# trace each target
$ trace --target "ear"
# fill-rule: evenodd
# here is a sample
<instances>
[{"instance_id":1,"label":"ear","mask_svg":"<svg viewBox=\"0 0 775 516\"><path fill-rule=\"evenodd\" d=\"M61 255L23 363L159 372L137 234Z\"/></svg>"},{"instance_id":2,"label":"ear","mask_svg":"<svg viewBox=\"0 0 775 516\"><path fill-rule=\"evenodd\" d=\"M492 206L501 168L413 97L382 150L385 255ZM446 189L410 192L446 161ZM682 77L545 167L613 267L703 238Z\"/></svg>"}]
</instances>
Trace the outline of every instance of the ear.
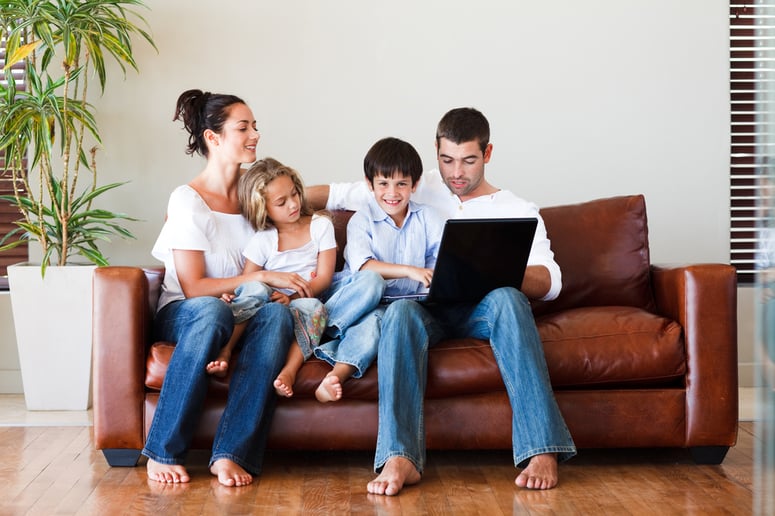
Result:
<instances>
[{"instance_id":1,"label":"ear","mask_svg":"<svg viewBox=\"0 0 775 516\"><path fill-rule=\"evenodd\" d=\"M491 157L493 147L492 143L489 143L485 149L484 154L484 164L488 163Z\"/></svg>"},{"instance_id":2,"label":"ear","mask_svg":"<svg viewBox=\"0 0 775 516\"><path fill-rule=\"evenodd\" d=\"M208 145L217 146L219 143L219 135L211 129L206 129L203 134L205 141Z\"/></svg>"},{"instance_id":3,"label":"ear","mask_svg":"<svg viewBox=\"0 0 775 516\"><path fill-rule=\"evenodd\" d=\"M373 192L373 186L372 182L367 178L369 177L364 176L364 179L367 185L370 192Z\"/></svg>"}]
</instances>

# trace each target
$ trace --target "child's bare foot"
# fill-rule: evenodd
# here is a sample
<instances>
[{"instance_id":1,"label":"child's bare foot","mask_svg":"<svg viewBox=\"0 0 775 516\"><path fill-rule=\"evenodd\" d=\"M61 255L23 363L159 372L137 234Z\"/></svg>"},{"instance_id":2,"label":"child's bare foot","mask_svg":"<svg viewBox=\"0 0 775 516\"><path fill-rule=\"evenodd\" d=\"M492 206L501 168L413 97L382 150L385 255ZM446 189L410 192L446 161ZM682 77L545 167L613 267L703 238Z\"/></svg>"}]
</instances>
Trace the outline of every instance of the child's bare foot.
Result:
<instances>
[{"instance_id":1,"label":"child's bare foot","mask_svg":"<svg viewBox=\"0 0 775 516\"><path fill-rule=\"evenodd\" d=\"M338 376L329 373L321 382L315 392L316 399L322 403L341 400L343 391L342 385Z\"/></svg>"},{"instance_id":2,"label":"child's bare foot","mask_svg":"<svg viewBox=\"0 0 775 516\"><path fill-rule=\"evenodd\" d=\"M286 397L293 397L293 390L292 388L295 382L295 377L286 372L282 371L275 380L273 384L276 391L278 395Z\"/></svg>"},{"instance_id":3,"label":"child's bare foot","mask_svg":"<svg viewBox=\"0 0 775 516\"><path fill-rule=\"evenodd\" d=\"M515 481L517 486L530 489L539 489L541 490L554 488L558 482L558 467L556 454L542 454L531 457L529 464L518 476Z\"/></svg>"},{"instance_id":4,"label":"child's bare foot","mask_svg":"<svg viewBox=\"0 0 775 516\"><path fill-rule=\"evenodd\" d=\"M207 373L218 377L225 377L227 373L228 369L228 361L219 359L208 363L206 366Z\"/></svg>"},{"instance_id":5,"label":"child's bare foot","mask_svg":"<svg viewBox=\"0 0 775 516\"><path fill-rule=\"evenodd\" d=\"M148 459L147 462L147 475L150 480L163 483L185 483L190 481L190 478L185 468L181 465L167 465Z\"/></svg>"},{"instance_id":6,"label":"child's bare foot","mask_svg":"<svg viewBox=\"0 0 775 516\"><path fill-rule=\"evenodd\" d=\"M253 482L253 477L242 468L234 462L228 459L219 459L214 462L210 468L210 473L217 477L219 482L226 487L237 487L247 485Z\"/></svg>"},{"instance_id":7,"label":"child's bare foot","mask_svg":"<svg viewBox=\"0 0 775 516\"><path fill-rule=\"evenodd\" d=\"M373 480L367 484L367 491L372 494L386 495L390 496L397 495L401 490L404 485L410 485L419 483L421 476L412 462L403 457L396 456L389 459L385 464L380 474Z\"/></svg>"}]
</instances>

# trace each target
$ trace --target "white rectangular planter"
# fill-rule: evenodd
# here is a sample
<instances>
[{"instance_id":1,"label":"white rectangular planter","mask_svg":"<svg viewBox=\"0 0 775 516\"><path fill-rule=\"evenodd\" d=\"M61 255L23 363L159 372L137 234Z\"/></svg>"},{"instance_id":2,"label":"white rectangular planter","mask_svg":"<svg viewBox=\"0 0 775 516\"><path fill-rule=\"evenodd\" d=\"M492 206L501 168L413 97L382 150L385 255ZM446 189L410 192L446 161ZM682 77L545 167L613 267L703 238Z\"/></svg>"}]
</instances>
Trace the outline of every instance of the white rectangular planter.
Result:
<instances>
[{"instance_id":1,"label":"white rectangular planter","mask_svg":"<svg viewBox=\"0 0 775 516\"><path fill-rule=\"evenodd\" d=\"M93 265L47 266L45 278L41 278L40 265L26 264L8 266L11 301L26 405L28 410L87 410L91 403L92 287Z\"/></svg>"}]
</instances>

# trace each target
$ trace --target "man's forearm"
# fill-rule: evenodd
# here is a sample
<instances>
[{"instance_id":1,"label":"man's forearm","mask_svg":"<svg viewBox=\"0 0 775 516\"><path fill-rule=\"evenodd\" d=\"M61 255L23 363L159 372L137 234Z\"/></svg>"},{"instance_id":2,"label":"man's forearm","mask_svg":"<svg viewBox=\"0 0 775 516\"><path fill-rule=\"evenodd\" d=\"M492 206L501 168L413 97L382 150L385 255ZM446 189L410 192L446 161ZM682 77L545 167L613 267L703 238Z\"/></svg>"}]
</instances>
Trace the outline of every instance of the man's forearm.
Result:
<instances>
[{"instance_id":1,"label":"man's forearm","mask_svg":"<svg viewBox=\"0 0 775 516\"><path fill-rule=\"evenodd\" d=\"M305 191L306 197L309 204L314 210L322 210L326 208L330 190L329 185L315 185L306 188Z\"/></svg>"}]
</instances>

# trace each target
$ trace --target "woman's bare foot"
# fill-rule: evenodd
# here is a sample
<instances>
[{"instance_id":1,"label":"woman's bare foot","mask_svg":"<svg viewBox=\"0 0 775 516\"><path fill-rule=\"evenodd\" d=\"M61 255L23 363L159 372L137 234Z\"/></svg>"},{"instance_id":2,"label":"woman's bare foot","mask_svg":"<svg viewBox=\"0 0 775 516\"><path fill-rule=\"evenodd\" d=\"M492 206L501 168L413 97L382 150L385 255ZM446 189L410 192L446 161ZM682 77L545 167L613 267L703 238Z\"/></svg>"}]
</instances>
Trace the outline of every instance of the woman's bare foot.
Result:
<instances>
[{"instance_id":1,"label":"woman's bare foot","mask_svg":"<svg viewBox=\"0 0 775 516\"><path fill-rule=\"evenodd\" d=\"M410 485L419 483L421 476L412 462L405 458L396 456L389 459L385 464L380 474L373 480L367 484L367 491L372 494L386 495L391 496L396 495L400 492L404 485Z\"/></svg>"},{"instance_id":2,"label":"woman's bare foot","mask_svg":"<svg viewBox=\"0 0 775 516\"><path fill-rule=\"evenodd\" d=\"M210 472L218 478L219 483L227 487L236 487L248 485L253 482L253 477L242 468L234 462L228 459L219 459L214 462L210 468Z\"/></svg>"},{"instance_id":3,"label":"woman's bare foot","mask_svg":"<svg viewBox=\"0 0 775 516\"><path fill-rule=\"evenodd\" d=\"M338 376L329 373L321 382L315 392L315 397L322 403L341 400L343 391L342 385Z\"/></svg>"},{"instance_id":4,"label":"woman's bare foot","mask_svg":"<svg viewBox=\"0 0 775 516\"><path fill-rule=\"evenodd\" d=\"M181 465L167 465L148 459L147 462L147 475L150 480L163 483L186 483L190 481L190 478L185 468Z\"/></svg>"},{"instance_id":5,"label":"woman's bare foot","mask_svg":"<svg viewBox=\"0 0 775 516\"><path fill-rule=\"evenodd\" d=\"M293 397L293 390L292 388L295 382L295 377L287 372L281 371L276 379L274 380L273 385L278 395L286 397Z\"/></svg>"},{"instance_id":6,"label":"woman's bare foot","mask_svg":"<svg viewBox=\"0 0 775 516\"><path fill-rule=\"evenodd\" d=\"M515 481L517 486L529 489L538 489L542 490L554 488L558 482L558 467L556 454L541 454L532 457L526 468L518 475Z\"/></svg>"},{"instance_id":7,"label":"woman's bare foot","mask_svg":"<svg viewBox=\"0 0 775 516\"><path fill-rule=\"evenodd\" d=\"M206 373L219 377L225 377L227 373L228 369L228 361L220 359L210 362L206 366Z\"/></svg>"}]
</instances>

